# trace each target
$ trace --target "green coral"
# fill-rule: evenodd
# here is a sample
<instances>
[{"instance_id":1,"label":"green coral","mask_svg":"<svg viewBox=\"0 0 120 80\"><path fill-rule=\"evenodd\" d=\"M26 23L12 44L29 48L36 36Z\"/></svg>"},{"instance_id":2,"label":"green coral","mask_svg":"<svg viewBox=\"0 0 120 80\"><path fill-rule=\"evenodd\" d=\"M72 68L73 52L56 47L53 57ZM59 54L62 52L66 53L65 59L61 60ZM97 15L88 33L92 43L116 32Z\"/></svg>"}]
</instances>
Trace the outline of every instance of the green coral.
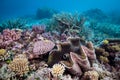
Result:
<instances>
[{"instance_id":1,"label":"green coral","mask_svg":"<svg viewBox=\"0 0 120 80\"><path fill-rule=\"evenodd\" d=\"M109 44L109 41L107 40L103 40L103 44Z\"/></svg>"}]
</instances>

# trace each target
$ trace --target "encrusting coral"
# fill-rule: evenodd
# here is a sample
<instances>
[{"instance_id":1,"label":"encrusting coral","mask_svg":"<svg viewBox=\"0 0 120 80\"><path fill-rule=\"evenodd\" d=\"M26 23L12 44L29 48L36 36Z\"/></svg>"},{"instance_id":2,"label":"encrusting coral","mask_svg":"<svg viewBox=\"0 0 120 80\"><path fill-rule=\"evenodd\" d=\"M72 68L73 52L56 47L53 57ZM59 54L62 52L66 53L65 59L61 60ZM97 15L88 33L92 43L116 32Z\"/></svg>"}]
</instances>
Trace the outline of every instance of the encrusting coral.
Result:
<instances>
[{"instance_id":1,"label":"encrusting coral","mask_svg":"<svg viewBox=\"0 0 120 80\"><path fill-rule=\"evenodd\" d=\"M29 70L28 63L29 63L26 57L24 56L26 55L21 54L17 56L13 59L13 60L8 66L9 69L17 74L17 75L22 76L28 72Z\"/></svg>"}]
</instances>

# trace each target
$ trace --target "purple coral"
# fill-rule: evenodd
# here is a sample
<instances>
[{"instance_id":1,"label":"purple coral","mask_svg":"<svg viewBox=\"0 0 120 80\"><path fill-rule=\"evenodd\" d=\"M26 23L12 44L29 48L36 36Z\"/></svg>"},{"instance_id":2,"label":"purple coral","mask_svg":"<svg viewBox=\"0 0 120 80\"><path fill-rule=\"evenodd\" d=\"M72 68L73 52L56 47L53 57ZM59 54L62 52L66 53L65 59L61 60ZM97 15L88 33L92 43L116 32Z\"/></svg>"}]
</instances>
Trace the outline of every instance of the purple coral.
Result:
<instances>
[{"instance_id":1,"label":"purple coral","mask_svg":"<svg viewBox=\"0 0 120 80\"><path fill-rule=\"evenodd\" d=\"M33 25L32 30L34 32L37 34L41 34L45 32L45 27L47 26L43 25Z\"/></svg>"},{"instance_id":2,"label":"purple coral","mask_svg":"<svg viewBox=\"0 0 120 80\"><path fill-rule=\"evenodd\" d=\"M14 30L5 29L4 31L3 29L3 34L0 34L0 48L5 48L14 41L15 41L21 38L21 32L17 32Z\"/></svg>"},{"instance_id":3,"label":"purple coral","mask_svg":"<svg viewBox=\"0 0 120 80\"><path fill-rule=\"evenodd\" d=\"M20 33L15 32L15 30L12 30L7 29L3 30L3 40L6 41L13 40L14 41L20 39L21 35Z\"/></svg>"},{"instance_id":4,"label":"purple coral","mask_svg":"<svg viewBox=\"0 0 120 80\"><path fill-rule=\"evenodd\" d=\"M45 54L46 53L50 51L54 48L55 45L52 41L48 40L41 40L43 41L38 41L34 43L33 52L34 53L37 55Z\"/></svg>"}]
</instances>

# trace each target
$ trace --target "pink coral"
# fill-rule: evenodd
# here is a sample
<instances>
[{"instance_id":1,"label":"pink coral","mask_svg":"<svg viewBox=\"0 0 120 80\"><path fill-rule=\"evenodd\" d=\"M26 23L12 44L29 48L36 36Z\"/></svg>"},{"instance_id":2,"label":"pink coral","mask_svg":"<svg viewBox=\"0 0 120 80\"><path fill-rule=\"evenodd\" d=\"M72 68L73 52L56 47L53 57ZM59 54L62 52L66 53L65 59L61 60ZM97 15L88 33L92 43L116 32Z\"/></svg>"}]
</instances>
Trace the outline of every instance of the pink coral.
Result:
<instances>
[{"instance_id":1,"label":"pink coral","mask_svg":"<svg viewBox=\"0 0 120 80\"><path fill-rule=\"evenodd\" d=\"M15 30L12 30L7 29L3 30L3 40L6 41L13 40L14 41L20 39L21 35L20 33L15 32Z\"/></svg>"},{"instance_id":2,"label":"pink coral","mask_svg":"<svg viewBox=\"0 0 120 80\"><path fill-rule=\"evenodd\" d=\"M43 41L38 41L34 43L33 52L34 53L37 55L40 55L48 52L53 49L55 45L52 41L48 40L41 40Z\"/></svg>"}]
</instances>

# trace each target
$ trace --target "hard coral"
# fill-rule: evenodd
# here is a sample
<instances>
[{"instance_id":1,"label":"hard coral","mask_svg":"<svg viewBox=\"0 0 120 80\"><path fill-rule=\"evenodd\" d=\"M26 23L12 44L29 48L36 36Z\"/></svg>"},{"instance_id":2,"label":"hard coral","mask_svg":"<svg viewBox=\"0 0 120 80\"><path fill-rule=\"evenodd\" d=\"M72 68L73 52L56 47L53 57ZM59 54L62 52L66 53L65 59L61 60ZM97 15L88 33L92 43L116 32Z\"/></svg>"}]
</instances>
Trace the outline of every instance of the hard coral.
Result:
<instances>
[{"instance_id":1,"label":"hard coral","mask_svg":"<svg viewBox=\"0 0 120 80\"><path fill-rule=\"evenodd\" d=\"M50 80L50 72L51 72L50 68L43 68L39 70L38 70L33 74L31 74L30 77L29 75L27 80L37 80L35 79L40 80Z\"/></svg>"},{"instance_id":2,"label":"hard coral","mask_svg":"<svg viewBox=\"0 0 120 80\"><path fill-rule=\"evenodd\" d=\"M14 41L20 39L21 35L21 33L14 32L16 31L14 30L5 29L4 31L3 29L3 40L6 41L13 40Z\"/></svg>"},{"instance_id":3,"label":"hard coral","mask_svg":"<svg viewBox=\"0 0 120 80\"><path fill-rule=\"evenodd\" d=\"M32 30L32 31L37 34L41 34L45 32L45 30L46 26L44 25L33 25Z\"/></svg>"},{"instance_id":4,"label":"hard coral","mask_svg":"<svg viewBox=\"0 0 120 80\"><path fill-rule=\"evenodd\" d=\"M54 48L55 45L52 41L48 40L40 40L42 41L38 41L34 43L33 52L35 55L39 55L44 54L50 51Z\"/></svg>"},{"instance_id":5,"label":"hard coral","mask_svg":"<svg viewBox=\"0 0 120 80\"><path fill-rule=\"evenodd\" d=\"M17 74L17 75L22 76L28 72L29 70L28 63L29 63L26 57L24 57L26 56L21 54L17 56L13 59L13 60L8 66L9 69Z\"/></svg>"},{"instance_id":6,"label":"hard coral","mask_svg":"<svg viewBox=\"0 0 120 80\"><path fill-rule=\"evenodd\" d=\"M53 31L53 30L58 32L59 34L60 32L60 36L63 32L64 33L70 36L70 35L75 36L76 36L77 33L80 37L81 36L88 37L88 31L90 35L90 30L89 32L90 28L89 30L88 28L84 26L85 20L85 18L80 16L79 14L75 14L65 13L61 13L59 14L55 14L48 25L50 26L48 26L49 30L49 31ZM85 29L86 28L88 29Z\"/></svg>"},{"instance_id":7,"label":"hard coral","mask_svg":"<svg viewBox=\"0 0 120 80\"><path fill-rule=\"evenodd\" d=\"M85 77L81 80L98 80L99 76L100 75L96 72L98 71L89 71L85 72L85 73L83 77Z\"/></svg>"},{"instance_id":8,"label":"hard coral","mask_svg":"<svg viewBox=\"0 0 120 80\"><path fill-rule=\"evenodd\" d=\"M4 49L0 49L0 61L3 61L9 58L10 56L8 52L6 52L8 51Z\"/></svg>"},{"instance_id":9,"label":"hard coral","mask_svg":"<svg viewBox=\"0 0 120 80\"><path fill-rule=\"evenodd\" d=\"M26 20L25 22L25 20L18 18L20 19L14 19L8 20L2 23L0 27L1 28L2 28L0 31L4 31L3 30L8 28L10 29L14 29L13 28L15 29L17 28L21 29L25 29Z\"/></svg>"},{"instance_id":10,"label":"hard coral","mask_svg":"<svg viewBox=\"0 0 120 80\"><path fill-rule=\"evenodd\" d=\"M65 70L65 67L63 65L59 64L54 64L51 70L52 75L55 77L57 77L62 76Z\"/></svg>"}]
</instances>

